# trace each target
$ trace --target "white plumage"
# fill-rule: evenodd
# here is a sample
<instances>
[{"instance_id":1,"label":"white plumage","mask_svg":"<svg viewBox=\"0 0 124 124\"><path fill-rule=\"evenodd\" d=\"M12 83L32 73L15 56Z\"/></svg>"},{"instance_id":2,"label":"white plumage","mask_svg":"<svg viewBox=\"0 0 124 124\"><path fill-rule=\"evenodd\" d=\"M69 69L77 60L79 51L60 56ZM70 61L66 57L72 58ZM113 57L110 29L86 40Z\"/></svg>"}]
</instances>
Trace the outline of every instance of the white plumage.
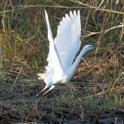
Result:
<instances>
[{"instance_id":1,"label":"white plumage","mask_svg":"<svg viewBox=\"0 0 124 124\"><path fill-rule=\"evenodd\" d=\"M47 25L48 34L49 46L49 51L47 59L48 63L49 64L45 67L46 71L43 74L41 73L38 74L38 79L43 79L46 84L46 85L42 91L40 93L46 89L49 88L44 94L46 94L46 93L54 88L56 83L66 83L70 80L74 73L76 69L79 64L80 60L81 60L83 55L90 50L94 48L93 47L92 45L85 45L75 60L75 58L80 48L81 44L80 40L81 30L80 15L80 11L70 11L70 13L65 15L60 22L60 23L57 30L57 35L54 40L51 30L51 28L49 22L48 15L45 9L45 17ZM39 95L38 93L37 97Z\"/></svg>"}]
</instances>

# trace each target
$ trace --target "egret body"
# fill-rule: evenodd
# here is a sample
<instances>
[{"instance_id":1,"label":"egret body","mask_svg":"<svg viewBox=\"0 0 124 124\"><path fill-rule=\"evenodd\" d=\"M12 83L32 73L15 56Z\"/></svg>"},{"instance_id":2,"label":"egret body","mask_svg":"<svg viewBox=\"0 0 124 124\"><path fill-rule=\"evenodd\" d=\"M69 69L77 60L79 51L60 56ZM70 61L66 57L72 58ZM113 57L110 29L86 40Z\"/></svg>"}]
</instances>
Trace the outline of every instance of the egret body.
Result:
<instances>
[{"instance_id":1,"label":"egret body","mask_svg":"<svg viewBox=\"0 0 124 124\"><path fill-rule=\"evenodd\" d=\"M47 13L45 9L45 17L47 26L49 45L49 51L47 59L48 63L49 64L45 67L46 71L43 73L39 73L38 75L38 79L45 80L43 81L47 84L46 85L42 91L40 93L45 90L48 89L44 94L45 94L54 88L56 83L67 83L72 77L82 58L89 50L93 49L93 46L91 45L85 45L77 57L76 56L78 52L80 49L81 44L80 40L81 30L80 15L80 11L70 11L70 13L65 15L60 22L60 23L57 30L57 35L54 39L53 37Z\"/></svg>"}]
</instances>

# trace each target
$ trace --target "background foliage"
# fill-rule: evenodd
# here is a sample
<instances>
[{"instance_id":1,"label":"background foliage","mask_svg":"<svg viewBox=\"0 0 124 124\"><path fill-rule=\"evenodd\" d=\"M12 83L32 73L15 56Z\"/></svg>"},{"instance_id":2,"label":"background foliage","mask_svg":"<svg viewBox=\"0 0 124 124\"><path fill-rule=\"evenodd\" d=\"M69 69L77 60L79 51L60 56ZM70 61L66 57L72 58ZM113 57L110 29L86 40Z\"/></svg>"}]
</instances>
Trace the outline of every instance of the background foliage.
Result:
<instances>
[{"instance_id":1,"label":"background foliage","mask_svg":"<svg viewBox=\"0 0 124 124\"><path fill-rule=\"evenodd\" d=\"M47 64L46 59L48 52L48 45L46 25L44 18L44 9L46 9L50 18L50 22L54 36L55 38L56 34L57 26L62 17L71 10L81 10L81 22L82 26L81 33L81 38L82 46L87 43L93 44L97 47L85 57L85 60L82 60L78 69L77 70L75 75L68 87L58 86L56 90L52 92L52 96L48 99L46 108L48 113L52 111L55 116L60 115L65 117L66 113L68 113L68 117L72 117L74 115L69 114L70 109L73 114L81 113L83 107L91 109L100 111L106 109L119 108L123 107L124 101L123 94L124 96L124 26L124 5L123 0L93 0L95 1L87 0L69 0L65 1L61 0L16 0L1 0L0 3L0 72L1 82L0 86L1 98L1 108L16 108L15 113L19 110L17 108L21 106L25 110L24 105L32 99L42 88L45 85L37 80L36 73L43 70L45 65ZM27 112L36 112L40 107L40 109L44 108L43 104L45 101L45 97L41 101L36 102L34 111L31 109ZM26 116L22 111L18 114L23 117L23 121L27 120L31 120L33 115ZM67 111L64 116L63 112L66 108ZM40 104L42 105L38 108L36 104ZM47 114L39 113L43 116ZM8 101L8 105L4 104ZM8 112L12 113L12 109ZM39 119L41 115L38 115L38 119Z\"/></svg>"}]
</instances>

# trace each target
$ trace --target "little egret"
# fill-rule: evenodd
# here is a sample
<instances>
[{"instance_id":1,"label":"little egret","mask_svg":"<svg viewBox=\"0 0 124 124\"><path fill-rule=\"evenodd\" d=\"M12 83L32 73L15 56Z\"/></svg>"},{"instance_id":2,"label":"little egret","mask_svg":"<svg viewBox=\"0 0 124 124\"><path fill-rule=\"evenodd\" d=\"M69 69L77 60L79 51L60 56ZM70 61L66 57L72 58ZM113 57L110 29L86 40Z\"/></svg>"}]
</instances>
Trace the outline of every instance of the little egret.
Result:
<instances>
[{"instance_id":1,"label":"little egret","mask_svg":"<svg viewBox=\"0 0 124 124\"><path fill-rule=\"evenodd\" d=\"M43 80L46 84L46 85L43 89L38 95L37 93L36 97L38 97L40 93L44 91L47 89L48 89L44 94L48 93L51 90L55 87L55 84L60 83L66 83L71 79L74 74L74 73L82 58L89 50L93 49L93 46L91 45L85 45L77 57L76 56L80 48L81 44L80 38L81 32L80 12L79 10L77 11L70 11L69 14L65 14L65 15L60 22L60 23L57 30L57 35L54 39L51 30L51 29L47 12L45 11L45 16L47 27L48 33L49 47L49 51L47 59L48 65L44 68L47 70L43 73L39 73L38 75L38 79Z\"/></svg>"}]
</instances>

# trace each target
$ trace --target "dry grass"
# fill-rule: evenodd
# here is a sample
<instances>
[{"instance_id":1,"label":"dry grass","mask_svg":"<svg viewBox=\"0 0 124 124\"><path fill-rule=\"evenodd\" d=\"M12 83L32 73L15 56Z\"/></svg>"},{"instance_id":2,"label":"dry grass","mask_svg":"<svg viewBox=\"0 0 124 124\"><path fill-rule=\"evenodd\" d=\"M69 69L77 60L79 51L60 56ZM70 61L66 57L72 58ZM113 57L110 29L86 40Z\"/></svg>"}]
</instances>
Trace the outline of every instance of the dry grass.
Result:
<instances>
[{"instance_id":1,"label":"dry grass","mask_svg":"<svg viewBox=\"0 0 124 124\"><path fill-rule=\"evenodd\" d=\"M54 120L58 119L57 122L64 118L74 118L78 117L83 118L83 113L89 115L89 111L100 112L101 110L116 109L123 108L124 100L124 51L124 42L123 44L124 36L124 7L123 0L112 0L108 1L104 0L100 1L75 0L71 0L64 2L61 0L50 0L44 1L36 0L35 2L32 0L17 1L11 0L3 0L0 5L0 56L0 94L0 112L1 118L14 122L23 122L35 120ZM44 84L37 80L36 73L43 69L43 68L46 63L46 59L48 51L48 46L47 33L43 13L44 7L48 12L54 36L56 36L56 31L58 23L63 15L70 10L77 9L81 10L82 35L81 37L82 45L89 43L95 45L96 49L88 54L84 62L83 59L73 78L68 86L59 86L46 97L42 98L38 98L28 109L26 106L33 97L43 88Z\"/></svg>"}]
</instances>

